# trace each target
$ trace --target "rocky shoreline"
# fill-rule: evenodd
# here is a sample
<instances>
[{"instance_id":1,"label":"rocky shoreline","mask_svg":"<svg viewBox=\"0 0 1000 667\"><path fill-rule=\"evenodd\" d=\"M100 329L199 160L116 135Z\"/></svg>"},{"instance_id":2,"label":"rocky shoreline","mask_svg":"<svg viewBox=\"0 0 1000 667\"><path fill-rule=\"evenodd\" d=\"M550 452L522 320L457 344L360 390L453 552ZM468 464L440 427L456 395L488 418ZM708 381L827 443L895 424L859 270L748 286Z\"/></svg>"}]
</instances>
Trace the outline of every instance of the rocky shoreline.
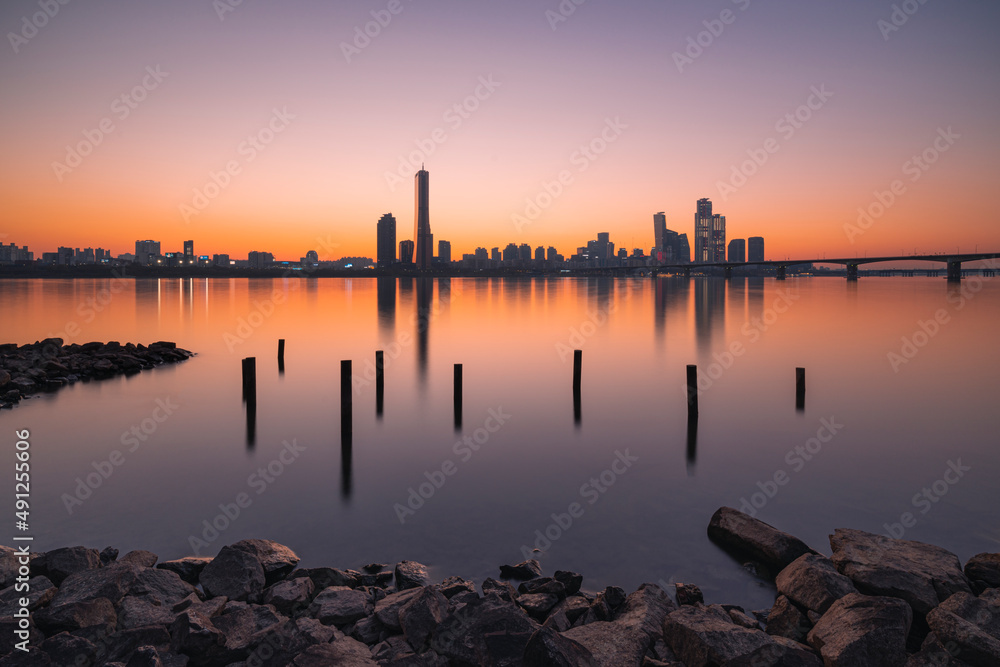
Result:
<instances>
[{"instance_id":1,"label":"rocky shoreline","mask_svg":"<svg viewBox=\"0 0 1000 667\"><path fill-rule=\"evenodd\" d=\"M328 567L296 568L299 559L290 548L268 540L244 540L222 548L216 557L190 557L161 563L153 553L135 550L119 558L117 550L69 547L31 556L30 565L19 564L16 551L0 546L0 665L109 665L117 667L401 666L686 666L950 666L1000 665L1000 554L979 554L963 566L956 556L937 546L841 528L830 537L831 558L820 554L796 538L736 510L723 507L714 514L707 530L712 541L751 566L776 573L777 600L769 610L748 611L733 605L706 603L696 584L675 584L675 592L646 583L630 594L614 585L594 594L582 590L583 576L562 570L545 577L536 559L500 567L499 579L487 578L477 591L473 582L455 576L434 583L421 563L371 564L358 571Z\"/></svg>"},{"instance_id":2,"label":"rocky shoreline","mask_svg":"<svg viewBox=\"0 0 1000 667\"><path fill-rule=\"evenodd\" d=\"M0 344L0 409L11 408L22 399L44 391L52 391L80 381L86 382L137 373L163 364L183 361L194 355L190 352L179 348L172 342L155 342L148 346L129 343L123 345L116 341L64 345L61 338L50 338L38 342L19 346L15 344Z\"/></svg>"}]
</instances>

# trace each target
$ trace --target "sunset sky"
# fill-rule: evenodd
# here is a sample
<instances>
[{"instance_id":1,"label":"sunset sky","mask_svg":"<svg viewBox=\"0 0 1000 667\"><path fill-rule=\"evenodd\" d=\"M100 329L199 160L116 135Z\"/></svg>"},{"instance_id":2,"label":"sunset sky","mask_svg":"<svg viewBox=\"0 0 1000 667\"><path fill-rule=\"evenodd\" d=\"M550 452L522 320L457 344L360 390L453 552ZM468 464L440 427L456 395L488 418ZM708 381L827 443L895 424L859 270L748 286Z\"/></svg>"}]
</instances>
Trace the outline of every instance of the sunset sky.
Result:
<instances>
[{"instance_id":1,"label":"sunset sky","mask_svg":"<svg viewBox=\"0 0 1000 667\"><path fill-rule=\"evenodd\" d=\"M431 226L436 240L451 240L453 258L481 246L553 245L566 256L604 230L618 246L651 248L653 213L665 210L669 228L692 235L695 200L707 196L727 219L728 238L766 237L768 258L1000 249L994 199L1000 150L999 4L966 0L891 3L854 0L581 1L387 0L356 2L233 0L178 2L13 0L0 8L5 43L0 68L3 83L0 242L29 246L38 256L59 246L110 248L114 255L133 251L135 239L158 239L166 253L194 238L197 254L267 252L292 260L315 248L322 259L375 254L375 221L388 211L398 219L397 241L413 237L413 174L423 162L430 173ZM857 227L860 208L873 210L871 221ZM911 161L922 154L934 161L922 166Z\"/></svg>"}]
</instances>

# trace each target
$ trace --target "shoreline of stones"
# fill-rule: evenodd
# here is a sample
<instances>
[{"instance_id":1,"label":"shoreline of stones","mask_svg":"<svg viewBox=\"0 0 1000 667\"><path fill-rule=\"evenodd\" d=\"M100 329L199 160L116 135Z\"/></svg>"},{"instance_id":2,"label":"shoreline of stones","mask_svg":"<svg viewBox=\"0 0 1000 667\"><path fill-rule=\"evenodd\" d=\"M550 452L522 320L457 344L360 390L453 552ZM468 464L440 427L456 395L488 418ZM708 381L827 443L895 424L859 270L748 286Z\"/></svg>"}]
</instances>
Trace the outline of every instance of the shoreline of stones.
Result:
<instances>
[{"instance_id":1,"label":"shoreline of stones","mask_svg":"<svg viewBox=\"0 0 1000 667\"><path fill-rule=\"evenodd\" d=\"M181 362L193 356L192 352L179 348L172 342L161 341L146 345L129 343L123 344L116 341L65 345L62 338L50 338L19 346L15 344L0 344L0 409L10 409L24 398L44 392L50 392L75 383L106 379L120 375L130 375L164 364Z\"/></svg>"},{"instance_id":2,"label":"shoreline of stones","mask_svg":"<svg viewBox=\"0 0 1000 667\"><path fill-rule=\"evenodd\" d=\"M248 539L223 547L215 557L188 557L161 563L150 551L132 551L119 558L117 550L68 547L33 555L28 572L20 574L15 550L0 548L0 665L104 665L116 667L406 666L686 666L960 666L1000 665L1000 554L979 554L963 566L954 554L933 545L840 528L830 538L832 557L823 556L794 537L734 509L722 507L713 516L707 529L710 540L759 572L776 572L777 599L771 609L749 612L735 605L706 604L697 585L676 583L675 598L655 584L644 584L631 594L611 585L595 595L581 591L583 576L562 570L544 577L537 559L500 567L500 579L486 578L478 593L473 582L458 577L432 582L424 565L411 561L367 565L359 571L327 567L297 568L299 559L290 548L269 540ZM18 608L29 608L29 651L15 650ZM30 592L17 591L16 582L29 577Z\"/></svg>"}]
</instances>

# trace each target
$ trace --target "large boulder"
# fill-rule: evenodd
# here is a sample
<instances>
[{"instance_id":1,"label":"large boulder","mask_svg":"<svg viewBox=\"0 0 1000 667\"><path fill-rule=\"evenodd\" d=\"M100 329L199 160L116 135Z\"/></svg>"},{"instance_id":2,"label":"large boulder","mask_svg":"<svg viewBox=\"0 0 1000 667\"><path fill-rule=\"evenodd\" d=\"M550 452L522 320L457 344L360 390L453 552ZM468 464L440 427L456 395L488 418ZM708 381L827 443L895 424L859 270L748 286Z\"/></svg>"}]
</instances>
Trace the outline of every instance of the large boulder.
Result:
<instances>
[{"instance_id":1,"label":"large boulder","mask_svg":"<svg viewBox=\"0 0 1000 667\"><path fill-rule=\"evenodd\" d=\"M502 664L516 664L521 660L528 641L540 625L531 619L518 606L489 593L484 597L470 602L449 614L435 630L431 639L430 646L435 652L461 664L487 665Z\"/></svg>"},{"instance_id":2,"label":"large boulder","mask_svg":"<svg viewBox=\"0 0 1000 667\"><path fill-rule=\"evenodd\" d=\"M231 548L246 552L256 557L260 562L265 574L266 584L270 585L284 578L295 569L295 565L299 562L300 558L289 548L271 540L259 539L245 539L231 545Z\"/></svg>"},{"instance_id":3,"label":"large boulder","mask_svg":"<svg viewBox=\"0 0 1000 667\"><path fill-rule=\"evenodd\" d=\"M135 565L114 563L108 566L95 569L81 570L67 577L60 586L50 605L55 606L106 597L113 605L117 605L128 592L135 581L140 568Z\"/></svg>"},{"instance_id":4,"label":"large boulder","mask_svg":"<svg viewBox=\"0 0 1000 667\"><path fill-rule=\"evenodd\" d=\"M374 609L375 615L383 625L397 633L402 631L399 619L399 611L405 604L421 593L422 588L413 588L391 594L377 601Z\"/></svg>"},{"instance_id":5,"label":"large boulder","mask_svg":"<svg viewBox=\"0 0 1000 667\"><path fill-rule=\"evenodd\" d=\"M329 587L319 593L314 599L309 608L310 616L317 619L325 625L346 625L372 614L374 607L371 596L363 590L350 589L345 587Z\"/></svg>"},{"instance_id":6,"label":"large boulder","mask_svg":"<svg viewBox=\"0 0 1000 667\"><path fill-rule=\"evenodd\" d=\"M428 585L430 581L429 575L426 566L414 561L402 561L396 565L394 572L396 587L400 591L412 588L421 588Z\"/></svg>"},{"instance_id":7,"label":"large boulder","mask_svg":"<svg viewBox=\"0 0 1000 667\"><path fill-rule=\"evenodd\" d=\"M505 579L528 580L540 577L541 573L540 562L536 559L530 559L514 565L501 565L500 568L501 577Z\"/></svg>"},{"instance_id":8,"label":"large boulder","mask_svg":"<svg viewBox=\"0 0 1000 667\"><path fill-rule=\"evenodd\" d=\"M804 554L779 573L776 579L777 591L802 607L822 614L838 599L856 590L850 579L839 573L831 560L823 556L812 554Z\"/></svg>"},{"instance_id":9,"label":"large boulder","mask_svg":"<svg viewBox=\"0 0 1000 667\"><path fill-rule=\"evenodd\" d=\"M805 553L817 553L796 537L783 532L766 523L730 507L721 507L714 514L708 527L708 537L724 549L739 556L750 558L762 564L774 573L779 572Z\"/></svg>"},{"instance_id":10,"label":"large boulder","mask_svg":"<svg viewBox=\"0 0 1000 667\"><path fill-rule=\"evenodd\" d=\"M937 639L945 646L954 648L956 657L963 662L974 666L1000 665L1000 589L989 589L977 598L967 593L957 593L928 614L927 622Z\"/></svg>"},{"instance_id":11,"label":"large boulder","mask_svg":"<svg viewBox=\"0 0 1000 667\"><path fill-rule=\"evenodd\" d=\"M665 591L657 585L647 583L641 585L638 589L627 597L624 603L615 616L615 623L620 627L630 630L637 630L643 633L648 639L650 644L662 635L663 624L668 614L677 608Z\"/></svg>"},{"instance_id":12,"label":"large boulder","mask_svg":"<svg viewBox=\"0 0 1000 667\"><path fill-rule=\"evenodd\" d=\"M25 605L29 611L34 611L50 602L55 595L57 590L50 580L40 574L27 580L28 591L18 590L18 585L12 585L0 591L0 617L12 616ZM21 604L23 600L27 601L26 605Z\"/></svg>"},{"instance_id":13,"label":"large boulder","mask_svg":"<svg viewBox=\"0 0 1000 667\"><path fill-rule=\"evenodd\" d=\"M709 667L715 665L723 665L741 660L745 661L758 650L775 644L775 640L762 631L744 628L734 623L726 612L720 608L684 606L668 614L664 624L664 642L687 667Z\"/></svg>"},{"instance_id":14,"label":"large boulder","mask_svg":"<svg viewBox=\"0 0 1000 667\"><path fill-rule=\"evenodd\" d=\"M639 667L650 644L649 637L639 629L612 622L597 621L592 623L569 629L562 633L563 637L578 643L592 655L594 664L603 667L625 667L630 666Z\"/></svg>"},{"instance_id":15,"label":"large boulder","mask_svg":"<svg viewBox=\"0 0 1000 667\"><path fill-rule=\"evenodd\" d=\"M596 667L597 663L590 651L581 644L548 627L542 627L533 634L525 648L524 657L524 667Z\"/></svg>"},{"instance_id":16,"label":"large boulder","mask_svg":"<svg viewBox=\"0 0 1000 667\"><path fill-rule=\"evenodd\" d=\"M315 588L313 581L306 577L283 580L271 586L264 592L263 603L274 605L277 610L283 614L290 615L307 606L311 602Z\"/></svg>"},{"instance_id":17,"label":"large boulder","mask_svg":"<svg viewBox=\"0 0 1000 667\"><path fill-rule=\"evenodd\" d=\"M223 547L215 558L203 568L198 579L208 597L225 596L232 600L257 600L265 587L265 577L264 570L258 558L247 551L227 547Z\"/></svg>"},{"instance_id":18,"label":"large boulder","mask_svg":"<svg viewBox=\"0 0 1000 667\"><path fill-rule=\"evenodd\" d=\"M333 665L340 667L378 667L378 663L373 660L370 651L365 645L350 637L344 637L327 644L318 644L308 648L297 656L291 664L297 667L325 667Z\"/></svg>"},{"instance_id":19,"label":"large boulder","mask_svg":"<svg viewBox=\"0 0 1000 667\"><path fill-rule=\"evenodd\" d=\"M964 572L968 579L981 582L987 588L1000 588L1000 553L981 553L972 557L965 565Z\"/></svg>"},{"instance_id":20,"label":"large boulder","mask_svg":"<svg viewBox=\"0 0 1000 667\"><path fill-rule=\"evenodd\" d=\"M160 562L156 564L157 568L175 572L182 580L191 584L198 584L200 574L206 565L212 561L212 557L205 557L191 556L173 560Z\"/></svg>"},{"instance_id":21,"label":"large boulder","mask_svg":"<svg viewBox=\"0 0 1000 667\"><path fill-rule=\"evenodd\" d=\"M766 631L769 635L783 637L797 641L804 641L812 626L805 613L793 603L785 595L779 595L767 616Z\"/></svg>"},{"instance_id":22,"label":"large boulder","mask_svg":"<svg viewBox=\"0 0 1000 667\"><path fill-rule=\"evenodd\" d=\"M829 541L833 550L832 559L837 569L852 580L859 591L870 595L895 597L906 600L917 614L925 614L952 595L959 592L971 593L970 585L957 556L943 548L915 541L897 539L853 529L836 529Z\"/></svg>"},{"instance_id":23,"label":"large boulder","mask_svg":"<svg viewBox=\"0 0 1000 667\"><path fill-rule=\"evenodd\" d=\"M99 550L79 546L56 549L42 554L32 561L31 568L33 574L46 576L58 587L70 575L80 571L95 569L101 566Z\"/></svg>"},{"instance_id":24,"label":"large boulder","mask_svg":"<svg viewBox=\"0 0 1000 667\"><path fill-rule=\"evenodd\" d=\"M869 665L883 665L887 667L902 667L907 660L906 642L913 616L910 606L898 598L871 596L852 593L837 600L819 620L807 636L808 643L822 655L825 664L838 666Z\"/></svg>"},{"instance_id":25,"label":"large boulder","mask_svg":"<svg viewBox=\"0 0 1000 667\"><path fill-rule=\"evenodd\" d=\"M97 599L47 607L34 613L34 620L40 630L47 635L53 635L64 631L71 632L85 628L100 627L103 633L110 633L116 629L117 621L117 615L111 602L105 598Z\"/></svg>"},{"instance_id":26,"label":"large boulder","mask_svg":"<svg viewBox=\"0 0 1000 667\"><path fill-rule=\"evenodd\" d=\"M398 613L399 623L408 642L415 652L420 653L424 650L434 629L443 621L448 612L448 599L439 591L433 587L428 586L421 589L419 593L401 606Z\"/></svg>"}]
</instances>

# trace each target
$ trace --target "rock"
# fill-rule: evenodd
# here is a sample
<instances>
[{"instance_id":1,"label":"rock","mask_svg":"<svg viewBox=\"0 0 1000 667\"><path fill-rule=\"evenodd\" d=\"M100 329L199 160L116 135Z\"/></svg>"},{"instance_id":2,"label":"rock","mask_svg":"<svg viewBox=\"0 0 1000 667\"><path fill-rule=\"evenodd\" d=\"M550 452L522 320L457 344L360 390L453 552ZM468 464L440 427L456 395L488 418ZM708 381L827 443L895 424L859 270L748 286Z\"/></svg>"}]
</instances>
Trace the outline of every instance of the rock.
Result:
<instances>
[{"instance_id":1,"label":"rock","mask_svg":"<svg viewBox=\"0 0 1000 667\"><path fill-rule=\"evenodd\" d=\"M372 613L374 606L370 595L361 590L350 589L345 587L335 587L331 586L320 592L314 599L309 608L310 615L325 625L345 625L365 617Z\"/></svg>"},{"instance_id":2,"label":"rock","mask_svg":"<svg viewBox=\"0 0 1000 667\"><path fill-rule=\"evenodd\" d=\"M778 574L776 582L778 592L802 607L823 614L838 599L856 590L850 579L838 572L832 560L820 555L804 554Z\"/></svg>"},{"instance_id":3,"label":"rock","mask_svg":"<svg viewBox=\"0 0 1000 667\"><path fill-rule=\"evenodd\" d=\"M32 574L47 576L56 586L60 585L70 575L80 571L95 569L101 566L99 551L78 546L57 549L40 555L32 561L31 566Z\"/></svg>"},{"instance_id":4,"label":"rock","mask_svg":"<svg viewBox=\"0 0 1000 667\"><path fill-rule=\"evenodd\" d=\"M104 634L114 632L117 624L117 615L111 602L105 598L98 598L93 600L74 602L57 606L44 608L34 613L34 620L40 630L47 635L56 634L65 631L70 632L85 628L99 627Z\"/></svg>"},{"instance_id":5,"label":"rock","mask_svg":"<svg viewBox=\"0 0 1000 667\"><path fill-rule=\"evenodd\" d=\"M44 653L48 654L53 664L58 665L82 665L93 664L96 658L97 648L95 644L84 638L75 636L67 632L63 632L46 638L39 646Z\"/></svg>"},{"instance_id":6,"label":"rock","mask_svg":"<svg viewBox=\"0 0 1000 667\"><path fill-rule=\"evenodd\" d=\"M52 663L48 655L42 651L38 647L29 645L26 652L18 651L6 656L0 658L0 667L50 667Z\"/></svg>"},{"instance_id":7,"label":"rock","mask_svg":"<svg viewBox=\"0 0 1000 667\"><path fill-rule=\"evenodd\" d=\"M290 615L308 606L315 590L315 586L311 579L304 577L286 580L277 583L265 590L263 600L265 604L271 604L280 612L286 615Z\"/></svg>"},{"instance_id":8,"label":"rock","mask_svg":"<svg viewBox=\"0 0 1000 667\"><path fill-rule=\"evenodd\" d=\"M324 567L314 568L299 569L294 571L289 575L289 579L294 578L307 577L312 580L317 590L321 590L333 586L344 586L353 588L359 585L360 581L357 575L334 568Z\"/></svg>"},{"instance_id":9,"label":"rock","mask_svg":"<svg viewBox=\"0 0 1000 667\"><path fill-rule=\"evenodd\" d=\"M717 544L728 551L747 556L761 563L776 573L786 567L803 554L817 553L800 540L742 512L728 507L722 507L712 516L708 529L708 536Z\"/></svg>"},{"instance_id":10,"label":"rock","mask_svg":"<svg viewBox=\"0 0 1000 667\"><path fill-rule=\"evenodd\" d=\"M422 589L418 588L398 592L389 595L375 603L375 615L381 623L394 632L397 633L402 631L398 616L400 608L421 593Z\"/></svg>"},{"instance_id":11,"label":"rock","mask_svg":"<svg viewBox=\"0 0 1000 667\"><path fill-rule=\"evenodd\" d=\"M564 613L569 621L572 623L585 614L590 608L592 602L579 595L572 595L557 604L549 614L552 615L560 613ZM660 626L663 626L661 621ZM660 631L658 626L657 631Z\"/></svg>"},{"instance_id":12,"label":"rock","mask_svg":"<svg viewBox=\"0 0 1000 667\"><path fill-rule=\"evenodd\" d=\"M143 567L152 568L156 563L158 559L157 555L151 552L143 550L135 550L129 552L117 560L117 562L126 563L132 563Z\"/></svg>"},{"instance_id":13,"label":"rock","mask_svg":"<svg viewBox=\"0 0 1000 667\"><path fill-rule=\"evenodd\" d=\"M754 618L747 614L744 610L735 608L726 608L727 611L730 617L735 624L745 628L759 630L761 627L758 621Z\"/></svg>"},{"instance_id":14,"label":"rock","mask_svg":"<svg viewBox=\"0 0 1000 667\"><path fill-rule=\"evenodd\" d=\"M467 591L474 593L476 592L474 583L456 576L446 579L435 587L447 598L451 598L455 595Z\"/></svg>"},{"instance_id":15,"label":"rock","mask_svg":"<svg viewBox=\"0 0 1000 667\"><path fill-rule=\"evenodd\" d=\"M639 666L650 644L648 636L639 630L626 627L617 623L598 621L584 626L572 628L563 633L563 637L576 642L585 648L592 656L594 664L602 667Z\"/></svg>"},{"instance_id":16,"label":"rock","mask_svg":"<svg viewBox=\"0 0 1000 667\"><path fill-rule=\"evenodd\" d=\"M693 584L675 583L675 594L678 605L693 605L700 604L704 602L703 594L699 587Z\"/></svg>"},{"instance_id":17,"label":"rock","mask_svg":"<svg viewBox=\"0 0 1000 667\"><path fill-rule=\"evenodd\" d=\"M3 369L0 369L0 390L4 390L11 380L11 376L9 372Z\"/></svg>"},{"instance_id":18,"label":"rock","mask_svg":"<svg viewBox=\"0 0 1000 667\"><path fill-rule=\"evenodd\" d=\"M346 634L370 646L377 644L387 629L379 620L377 616L373 615L357 621L344 632Z\"/></svg>"},{"instance_id":19,"label":"rock","mask_svg":"<svg viewBox=\"0 0 1000 667\"><path fill-rule=\"evenodd\" d=\"M784 595L779 595L767 617L766 624L766 633L773 636L779 636L801 642L805 640L807 634L812 626L804 613Z\"/></svg>"},{"instance_id":20,"label":"rock","mask_svg":"<svg viewBox=\"0 0 1000 667\"><path fill-rule=\"evenodd\" d=\"M961 662L955 658L958 651L957 646L946 647L939 641L934 633L929 633L918 651L910 655L906 663L906 667L966 667L967 663Z\"/></svg>"},{"instance_id":21,"label":"rock","mask_svg":"<svg viewBox=\"0 0 1000 667\"><path fill-rule=\"evenodd\" d=\"M531 593L536 594L547 594L552 595L560 599L566 597L566 591L565 587L561 582L549 577L542 577L530 580L521 583L517 589L519 594Z\"/></svg>"},{"instance_id":22,"label":"rock","mask_svg":"<svg viewBox=\"0 0 1000 667\"><path fill-rule=\"evenodd\" d=\"M378 663L373 660L370 652L365 645L352 638L346 637L329 644L321 644L310 647L297 656L292 663L296 667L326 667L334 664L340 667L378 667Z\"/></svg>"},{"instance_id":23,"label":"rock","mask_svg":"<svg viewBox=\"0 0 1000 667\"><path fill-rule=\"evenodd\" d=\"M1000 553L981 553L972 557L965 565L964 572L967 578L973 581L980 581L984 583L986 588L1000 588Z\"/></svg>"},{"instance_id":24,"label":"rock","mask_svg":"<svg viewBox=\"0 0 1000 667\"><path fill-rule=\"evenodd\" d=\"M162 649L161 656L165 656L172 640L166 628L159 626L146 626L146 627L117 631L103 640L99 650L99 659L105 660L98 664L120 662L124 665L125 660L138 648L147 645Z\"/></svg>"},{"instance_id":25,"label":"rock","mask_svg":"<svg viewBox=\"0 0 1000 667\"><path fill-rule=\"evenodd\" d=\"M24 631L20 626L20 619L12 617L0 617L0 656L15 651L15 643L23 641L23 637L16 636L15 631L19 630ZM29 644L36 647L45 638L42 634L36 627L33 620L29 617L28 624Z\"/></svg>"},{"instance_id":26,"label":"rock","mask_svg":"<svg viewBox=\"0 0 1000 667\"><path fill-rule=\"evenodd\" d=\"M17 584L8 587L0 591L0 617L12 616L22 607L21 600L26 598L29 612L34 611L51 601L55 596L57 590L46 576L35 576L27 580L28 591L17 591Z\"/></svg>"},{"instance_id":27,"label":"rock","mask_svg":"<svg viewBox=\"0 0 1000 667\"><path fill-rule=\"evenodd\" d=\"M178 614L186 610L191 610L196 611L209 618L211 618L221 613L226 604L228 604L228 599L224 596L217 597L202 601L197 594L192 594L174 605L171 609L173 613Z\"/></svg>"},{"instance_id":28,"label":"rock","mask_svg":"<svg viewBox=\"0 0 1000 667\"><path fill-rule=\"evenodd\" d=\"M523 667L589 667L597 665L591 652L581 644L549 628L542 627L531 636L525 648Z\"/></svg>"},{"instance_id":29,"label":"rock","mask_svg":"<svg viewBox=\"0 0 1000 667\"><path fill-rule=\"evenodd\" d=\"M284 617L277 614L274 608L268 605L229 603L221 614L211 619L211 623L225 635L226 659L232 662L246 658L258 643L259 633L287 621Z\"/></svg>"},{"instance_id":30,"label":"rock","mask_svg":"<svg viewBox=\"0 0 1000 667\"><path fill-rule=\"evenodd\" d=\"M583 576L573 572L559 570L554 573L553 578L564 585L566 596L573 595L579 592L582 585Z\"/></svg>"},{"instance_id":31,"label":"rock","mask_svg":"<svg viewBox=\"0 0 1000 667\"><path fill-rule=\"evenodd\" d=\"M487 578L482 585L482 591L484 596L492 592L499 596L502 599L512 602L518 597L518 593L511 584L505 581L498 581L492 578Z\"/></svg>"},{"instance_id":32,"label":"rock","mask_svg":"<svg viewBox=\"0 0 1000 667\"><path fill-rule=\"evenodd\" d=\"M232 544L231 548L246 552L254 556L260 561L265 574L266 584L270 585L283 579L295 569L295 565L299 562L300 558L289 548L271 540L257 539L246 539Z\"/></svg>"},{"instance_id":33,"label":"rock","mask_svg":"<svg viewBox=\"0 0 1000 667\"><path fill-rule=\"evenodd\" d=\"M415 561L402 561L396 565L394 572L396 587L400 591L412 588L422 588L430 583L429 575L425 566Z\"/></svg>"},{"instance_id":34,"label":"rock","mask_svg":"<svg viewBox=\"0 0 1000 667\"><path fill-rule=\"evenodd\" d=\"M99 555L101 566L106 566L116 561L119 554L119 550L109 546L102 550Z\"/></svg>"},{"instance_id":35,"label":"rock","mask_svg":"<svg viewBox=\"0 0 1000 667\"><path fill-rule=\"evenodd\" d=\"M225 596L231 600L257 600L264 588L265 578L263 567L257 557L245 551L228 547L224 547L215 558L202 569L199 580L208 597Z\"/></svg>"},{"instance_id":36,"label":"rock","mask_svg":"<svg viewBox=\"0 0 1000 667\"><path fill-rule=\"evenodd\" d=\"M534 579L541 576L541 568L538 560L534 559L530 559L513 566L507 565L500 565L501 578L505 579L526 580Z\"/></svg>"},{"instance_id":37,"label":"rock","mask_svg":"<svg viewBox=\"0 0 1000 667\"><path fill-rule=\"evenodd\" d=\"M429 646L437 653L461 664L488 665L503 662L520 660L530 637L540 626L515 605L494 595L486 596L450 613L434 631Z\"/></svg>"},{"instance_id":38,"label":"rock","mask_svg":"<svg viewBox=\"0 0 1000 667\"><path fill-rule=\"evenodd\" d=\"M401 606L398 613L399 623L408 642L415 652L419 653L423 652L433 631L444 619L448 611L448 599L440 592L433 587L429 586L419 590L421 591Z\"/></svg>"},{"instance_id":39,"label":"rock","mask_svg":"<svg viewBox=\"0 0 1000 667\"><path fill-rule=\"evenodd\" d=\"M208 618L198 612L187 610L178 615L170 627L171 649L197 660L196 664L203 664L210 663L225 653L225 636L223 632L214 626Z\"/></svg>"},{"instance_id":40,"label":"rock","mask_svg":"<svg viewBox=\"0 0 1000 667\"><path fill-rule=\"evenodd\" d=\"M540 621L544 620L551 609L558 603L559 599L557 596L544 593L530 593L520 595L515 602L520 606L532 617Z\"/></svg>"},{"instance_id":41,"label":"rock","mask_svg":"<svg viewBox=\"0 0 1000 667\"><path fill-rule=\"evenodd\" d=\"M0 589L4 589L15 584L18 573L19 567L17 551L10 547L0 545Z\"/></svg>"},{"instance_id":42,"label":"rock","mask_svg":"<svg viewBox=\"0 0 1000 667\"><path fill-rule=\"evenodd\" d=\"M775 644L774 640L764 632L741 627L733 623L726 612L720 608L682 606L668 614L664 624L664 642L687 667L706 667L714 665L736 664L738 660L743 664L751 664L748 658L761 649Z\"/></svg>"},{"instance_id":43,"label":"rock","mask_svg":"<svg viewBox=\"0 0 1000 667\"><path fill-rule=\"evenodd\" d=\"M131 596L141 597L155 604L171 607L191 595L196 593L194 586L182 580L176 573L171 571L144 567L136 572L135 578L127 593Z\"/></svg>"},{"instance_id":44,"label":"rock","mask_svg":"<svg viewBox=\"0 0 1000 667\"><path fill-rule=\"evenodd\" d=\"M897 598L868 596L852 592L836 601L808 634L807 641L814 649L818 650L826 665L870 665L903 666L907 660L906 643L912 620L912 611L909 605Z\"/></svg>"},{"instance_id":45,"label":"rock","mask_svg":"<svg viewBox=\"0 0 1000 667\"><path fill-rule=\"evenodd\" d=\"M156 563L156 568L174 572L184 581L193 585L198 585L200 573L206 565L212 561L212 557L203 557L191 556L178 559Z\"/></svg>"},{"instance_id":46,"label":"rock","mask_svg":"<svg viewBox=\"0 0 1000 667\"><path fill-rule=\"evenodd\" d=\"M154 646L139 646L133 653L125 667L164 667L164 664L160 657L158 652Z\"/></svg>"},{"instance_id":47,"label":"rock","mask_svg":"<svg viewBox=\"0 0 1000 667\"><path fill-rule=\"evenodd\" d=\"M615 623L621 627L640 631L648 637L650 645L662 635L663 624L668 614L677 608L664 590L656 585L647 583L642 585L634 592L627 597L621 608L615 616Z\"/></svg>"},{"instance_id":48,"label":"rock","mask_svg":"<svg viewBox=\"0 0 1000 667\"><path fill-rule=\"evenodd\" d=\"M766 645L752 652L745 661L740 661L740 665L748 665L754 667L823 667L824 663L818 655L807 646L784 637L773 636L773 644Z\"/></svg>"},{"instance_id":49,"label":"rock","mask_svg":"<svg viewBox=\"0 0 1000 667\"><path fill-rule=\"evenodd\" d=\"M925 614L956 592L972 593L957 556L939 547L915 541L900 540L852 529L836 529L829 541L833 550L832 559L838 570L851 579L859 591L870 595L895 597L905 600L918 614Z\"/></svg>"},{"instance_id":50,"label":"rock","mask_svg":"<svg viewBox=\"0 0 1000 667\"><path fill-rule=\"evenodd\" d=\"M117 628L122 629L131 629L151 625L162 625L169 626L175 619L178 614L169 608L138 597L127 596L122 601L117 612Z\"/></svg>"},{"instance_id":51,"label":"rock","mask_svg":"<svg viewBox=\"0 0 1000 667\"><path fill-rule=\"evenodd\" d=\"M927 623L939 641L946 647L955 649L955 656L964 663L976 666L994 666L1000 664L1000 589L989 589L977 598L968 593L956 593L927 615Z\"/></svg>"}]
</instances>

